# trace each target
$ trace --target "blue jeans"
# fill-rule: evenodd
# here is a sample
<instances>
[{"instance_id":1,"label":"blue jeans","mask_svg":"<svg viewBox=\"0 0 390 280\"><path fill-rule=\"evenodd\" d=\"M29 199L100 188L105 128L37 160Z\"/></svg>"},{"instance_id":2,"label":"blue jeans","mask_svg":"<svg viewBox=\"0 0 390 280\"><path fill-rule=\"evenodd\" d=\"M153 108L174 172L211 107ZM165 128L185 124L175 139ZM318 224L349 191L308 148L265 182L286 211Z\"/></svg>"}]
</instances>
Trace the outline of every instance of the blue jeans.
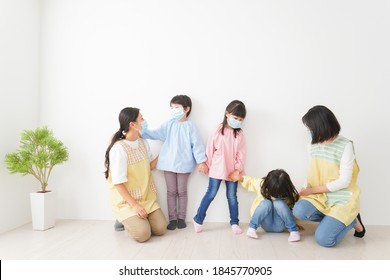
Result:
<instances>
[{"instance_id":1,"label":"blue jeans","mask_svg":"<svg viewBox=\"0 0 390 280\"><path fill-rule=\"evenodd\" d=\"M315 232L315 239L318 244L324 247L332 247L338 244L344 237L348 232L351 229L356 225L356 219L346 227L343 223L333 217L327 216L322 213L315 208L309 201L305 200L300 200L294 204L293 212L294 216L301 220L307 220L316 222L320 222Z\"/></svg>"},{"instance_id":2,"label":"blue jeans","mask_svg":"<svg viewBox=\"0 0 390 280\"><path fill-rule=\"evenodd\" d=\"M221 179L209 178L209 183L207 191L203 198L195 216L194 221L199 224L203 224L204 218L205 220L207 210L209 206L214 199L219 189L220 185L222 181ZM228 202L229 209L230 215L230 224L232 225L237 224L237 226L239 222L238 215L238 210L237 189L238 183L230 181L225 181L226 187L226 195Z\"/></svg>"},{"instance_id":3,"label":"blue jeans","mask_svg":"<svg viewBox=\"0 0 390 280\"><path fill-rule=\"evenodd\" d=\"M282 232L286 227L289 232L298 231L298 227L295 221L291 210L283 200L278 199L273 201L267 199L263 199L260 203L255 210L250 222L249 227L256 229L260 226L267 232Z\"/></svg>"}]
</instances>

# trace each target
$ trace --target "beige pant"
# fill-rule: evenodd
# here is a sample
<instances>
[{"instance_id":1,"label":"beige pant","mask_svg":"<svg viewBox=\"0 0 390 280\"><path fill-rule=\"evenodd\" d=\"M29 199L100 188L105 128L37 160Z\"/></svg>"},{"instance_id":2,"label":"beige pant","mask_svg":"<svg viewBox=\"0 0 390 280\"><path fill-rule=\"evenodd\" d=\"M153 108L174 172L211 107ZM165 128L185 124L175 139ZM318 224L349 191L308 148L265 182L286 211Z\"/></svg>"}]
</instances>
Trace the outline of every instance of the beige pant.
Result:
<instances>
[{"instance_id":1,"label":"beige pant","mask_svg":"<svg viewBox=\"0 0 390 280\"><path fill-rule=\"evenodd\" d=\"M134 239L139 242L144 242L150 239L152 234L157 236L165 234L167 225L166 219L161 209L160 208L149 214L148 215L147 219L142 219L137 216L133 216L123 221L122 222L130 237Z\"/></svg>"}]
</instances>

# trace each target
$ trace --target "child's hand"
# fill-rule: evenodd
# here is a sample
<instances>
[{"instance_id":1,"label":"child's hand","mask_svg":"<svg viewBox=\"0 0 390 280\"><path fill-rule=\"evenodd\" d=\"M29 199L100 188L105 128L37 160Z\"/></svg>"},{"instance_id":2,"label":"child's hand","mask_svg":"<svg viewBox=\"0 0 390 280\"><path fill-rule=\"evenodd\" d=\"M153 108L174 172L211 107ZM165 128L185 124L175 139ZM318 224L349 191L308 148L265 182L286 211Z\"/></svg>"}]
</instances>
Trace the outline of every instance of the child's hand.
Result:
<instances>
[{"instance_id":1,"label":"child's hand","mask_svg":"<svg viewBox=\"0 0 390 280\"><path fill-rule=\"evenodd\" d=\"M201 163L200 165L199 163L198 170L198 171L202 173L207 174L209 170L207 164L205 163Z\"/></svg>"},{"instance_id":2,"label":"child's hand","mask_svg":"<svg viewBox=\"0 0 390 280\"><path fill-rule=\"evenodd\" d=\"M235 171L229 174L229 178L234 182L240 181L241 177L239 172L240 171L236 170Z\"/></svg>"}]
</instances>

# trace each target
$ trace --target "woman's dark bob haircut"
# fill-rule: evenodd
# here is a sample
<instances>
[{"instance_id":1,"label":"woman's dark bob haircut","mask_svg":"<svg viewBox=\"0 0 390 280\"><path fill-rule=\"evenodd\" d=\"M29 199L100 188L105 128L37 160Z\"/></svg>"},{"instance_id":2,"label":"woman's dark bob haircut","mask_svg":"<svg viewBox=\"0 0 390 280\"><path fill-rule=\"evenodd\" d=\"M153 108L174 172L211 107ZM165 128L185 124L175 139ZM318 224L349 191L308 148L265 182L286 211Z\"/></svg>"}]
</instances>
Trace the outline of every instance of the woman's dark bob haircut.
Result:
<instances>
[{"instance_id":1,"label":"woman's dark bob haircut","mask_svg":"<svg viewBox=\"0 0 390 280\"><path fill-rule=\"evenodd\" d=\"M311 144L321 143L325 141L329 140L335 137L340 133L341 127L336 117L331 110L326 107L322 105L318 105L313 107L302 117L302 121L304 125L308 127L311 132L312 140Z\"/></svg>"}]
</instances>

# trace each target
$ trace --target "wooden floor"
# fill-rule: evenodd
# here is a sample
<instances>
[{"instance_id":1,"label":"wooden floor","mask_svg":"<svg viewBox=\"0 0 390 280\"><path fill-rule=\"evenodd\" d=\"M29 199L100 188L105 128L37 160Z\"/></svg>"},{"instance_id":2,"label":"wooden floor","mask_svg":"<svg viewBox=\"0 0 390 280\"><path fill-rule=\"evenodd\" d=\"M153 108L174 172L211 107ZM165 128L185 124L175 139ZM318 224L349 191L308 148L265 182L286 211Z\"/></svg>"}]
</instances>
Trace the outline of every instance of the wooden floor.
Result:
<instances>
[{"instance_id":1,"label":"wooden floor","mask_svg":"<svg viewBox=\"0 0 390 280\"><path fill-rule=\"evenodd\" d=\"M353 236L352 230L337 247L329 248L323 248L315 243L313 234L317 224L304 224L306 230L301 233L301 241L293 243L287 241L288 233L264 233L260 228L258 240L250 239L244 233L240 235L234 235L227 223L205 223L203 232L196 234L190 221L187 228L168 231L166 235L159 237L153 236L147 243L138 243L128 237L125 232L115 232L113 228L114 221L66 220L58 220L54 228L44 231L33 231L30 223L0 236L0 259L5 260L120 260L128 259L141 260L253 260L257 259L270 260L390 260L390 226L366 226L367 234L362 240ZM243 229L247 230L247 224L241 224Z\"/></svg>"}]
</instances>

